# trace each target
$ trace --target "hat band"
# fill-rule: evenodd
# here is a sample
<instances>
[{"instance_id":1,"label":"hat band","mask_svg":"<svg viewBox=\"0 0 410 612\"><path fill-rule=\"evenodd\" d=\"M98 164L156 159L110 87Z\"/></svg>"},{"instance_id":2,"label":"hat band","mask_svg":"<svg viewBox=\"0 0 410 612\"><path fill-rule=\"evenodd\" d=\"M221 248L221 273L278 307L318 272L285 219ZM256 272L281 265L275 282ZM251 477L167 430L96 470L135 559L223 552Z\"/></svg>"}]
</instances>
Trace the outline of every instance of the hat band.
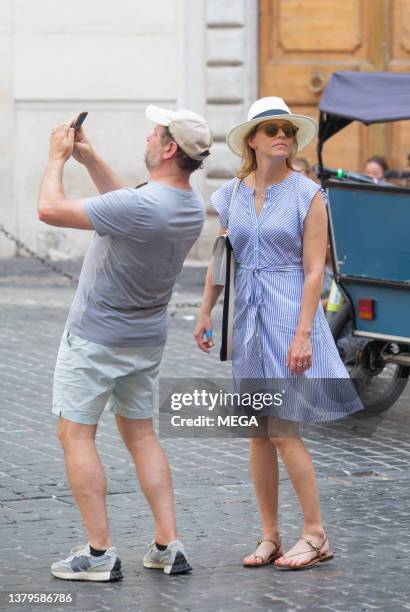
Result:
<instances>
[{"instance_id":1,"label":"hat band","mask_svg":"<svg viewBox=\"0 0 410 612\"><path fill-rule=\"evenodd\" d=\"M282 109L271 109L258 114L253 117L252 120L266 116L275 115L285 114L289 115L290 114L289 112Z\"/></svg>"}]
</instances>

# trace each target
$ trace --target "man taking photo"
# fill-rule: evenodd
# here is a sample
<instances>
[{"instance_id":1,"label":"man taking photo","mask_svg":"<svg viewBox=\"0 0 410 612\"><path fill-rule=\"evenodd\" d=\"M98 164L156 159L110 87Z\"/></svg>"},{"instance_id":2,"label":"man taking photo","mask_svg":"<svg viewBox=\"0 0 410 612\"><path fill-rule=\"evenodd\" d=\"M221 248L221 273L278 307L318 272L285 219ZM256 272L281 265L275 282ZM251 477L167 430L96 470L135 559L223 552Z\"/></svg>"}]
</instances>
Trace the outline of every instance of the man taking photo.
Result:
<instances>
[{"instance_id":1,"label":"man taking photo","mask_svg":"<svg viewBox=\"0 0 410 612\"><path fill-rule=\"evenodd\" d=\"M59 416L58 435L64 450L67 474L88 535L88 544L75 547L66 559L53 563L50 570L55 577L70 580L113 581L122 579L121 562L110 536L105 502L106 478L95 444L98 421L106 405L114 413L119 432L134 461L141 487L151 507L155 522L155 538L144 557L144 567L161 569L168 574L184 573L191 569L183 544L177 538L172 482L168 461L154 433L152 420L154 400L167 330L166 310L176 278L189 251L201 232L205 215L203 200L192 188L189 181L191 173L201 167L213 141L206 120L188 110L172 111L149 105L145 115L156 124L147 139L145 161L149 174L149 182L138 189L126 188L94 150L81 129L76 133L70 123L57 125L52 131L48 164L39 191L38 216L41 221L56 226L96 231L85 257L78 287L69 313L58 354L54 378L53 413ZM100 194L88 199L66 199L63 188L64 163L72 156L86 167Z\"/></svg>"}]
</instances>

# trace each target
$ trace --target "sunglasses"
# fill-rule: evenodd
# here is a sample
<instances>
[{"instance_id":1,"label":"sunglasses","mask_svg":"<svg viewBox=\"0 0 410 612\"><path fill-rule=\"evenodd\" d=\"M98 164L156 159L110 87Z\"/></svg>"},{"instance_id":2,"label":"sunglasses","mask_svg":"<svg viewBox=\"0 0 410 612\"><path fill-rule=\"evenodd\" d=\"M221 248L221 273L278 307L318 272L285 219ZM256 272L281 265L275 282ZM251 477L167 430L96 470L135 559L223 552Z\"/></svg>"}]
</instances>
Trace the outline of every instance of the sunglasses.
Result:
<instances>
[{"instance_id":1,"label":"sunglasses","mask_svg":"<svg viewBox=\"0 0 410 612\"><path fill-rule=\"evenodd\" d=\"M268 124L260 126L261 127L257 129L262 129L265 134L270 137L275 137L278 133L280 128L281 129L286 138L294 138L297 133L299 128L293 124L289 124L279 125L272 123L273 124Z\"/></svg>"}]
</instances>

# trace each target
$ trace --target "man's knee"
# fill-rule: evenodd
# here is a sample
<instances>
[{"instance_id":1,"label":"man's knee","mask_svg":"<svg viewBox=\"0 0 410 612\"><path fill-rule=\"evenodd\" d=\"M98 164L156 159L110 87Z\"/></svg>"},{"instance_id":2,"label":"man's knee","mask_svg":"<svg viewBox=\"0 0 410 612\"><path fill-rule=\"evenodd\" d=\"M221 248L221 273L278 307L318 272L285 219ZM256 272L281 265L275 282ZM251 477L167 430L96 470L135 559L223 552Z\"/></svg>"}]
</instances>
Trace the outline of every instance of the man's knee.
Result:
<instances>
[{"instance_id":1,"label":"man's knee","mask_svg":"<svg viewBox=\"0 0 410 612\"><path fill-rule=\"evenodd\" d=\"M94 440L97 427L96 425L85 425L73 422L60 417L57 429L57 435L61 445L64 449L72 443L78 440Z\"/></svg>"},{"instance_id":2,"label":"man's knee","mask_svg":"<svg viewBox=\"0 0 410 612\"><path fill-rule=\"evenodd\" d=\"M153 426L152 418L146 419L132 419L116 415L117 426L123 440L128 449L131 449L140 446L148 441L156 440L156 435Z\"/></svg>"}]
</instances>

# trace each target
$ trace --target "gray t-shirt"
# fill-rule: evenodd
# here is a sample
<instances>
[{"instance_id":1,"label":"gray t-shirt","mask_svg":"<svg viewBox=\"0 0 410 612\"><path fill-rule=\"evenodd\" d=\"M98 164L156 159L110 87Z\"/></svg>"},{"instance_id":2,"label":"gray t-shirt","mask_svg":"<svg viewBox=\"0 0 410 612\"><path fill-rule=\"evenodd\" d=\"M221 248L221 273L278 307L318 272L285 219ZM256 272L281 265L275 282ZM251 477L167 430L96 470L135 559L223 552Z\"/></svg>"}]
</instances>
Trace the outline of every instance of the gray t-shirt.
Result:
<instances>
[{"instance_id":1,"label":"gray t-shirt","mask_svg":"<svg viewBox=\"0 0 410 612\"><path fill-rule=\"evenodd\" d=\"M90 341L107 346L157 346L165 344L167 331L166 311L175 280L189 251L201 232L205 216L204 200L194 191L174 188L152 181L138 189L125 188L85 200L85 210L96 231L85 257L77 290L67 320L66 329L72 333Z\"/></svg>"}]
</instances>

